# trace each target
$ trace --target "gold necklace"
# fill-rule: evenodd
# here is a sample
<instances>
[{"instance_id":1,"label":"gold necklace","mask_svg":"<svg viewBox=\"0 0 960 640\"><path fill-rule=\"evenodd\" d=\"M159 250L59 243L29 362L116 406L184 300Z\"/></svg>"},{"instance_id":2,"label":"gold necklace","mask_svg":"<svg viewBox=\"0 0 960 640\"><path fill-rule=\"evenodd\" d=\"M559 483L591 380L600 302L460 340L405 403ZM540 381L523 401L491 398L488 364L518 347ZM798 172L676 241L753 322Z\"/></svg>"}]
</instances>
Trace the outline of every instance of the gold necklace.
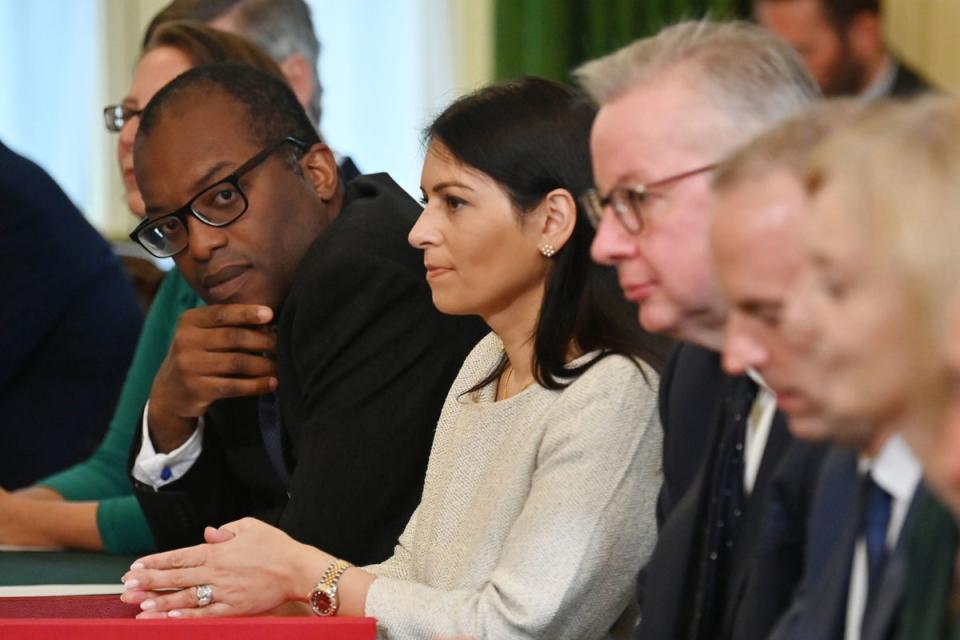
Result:
<instances>
[{"instance_id":1,"label":"gold necklace","mask_svg":"<svg viewBox=\"0 0 960 640\"><path fill-rule=\"evenodd\" d=\"M514 370L511 364L507 369L498 385L498 400L505 400L522 392L531 386L535 381L535 379L528 382L513 394L509 394L509 383L512 377Z\"/></svg>"}]
</instances>

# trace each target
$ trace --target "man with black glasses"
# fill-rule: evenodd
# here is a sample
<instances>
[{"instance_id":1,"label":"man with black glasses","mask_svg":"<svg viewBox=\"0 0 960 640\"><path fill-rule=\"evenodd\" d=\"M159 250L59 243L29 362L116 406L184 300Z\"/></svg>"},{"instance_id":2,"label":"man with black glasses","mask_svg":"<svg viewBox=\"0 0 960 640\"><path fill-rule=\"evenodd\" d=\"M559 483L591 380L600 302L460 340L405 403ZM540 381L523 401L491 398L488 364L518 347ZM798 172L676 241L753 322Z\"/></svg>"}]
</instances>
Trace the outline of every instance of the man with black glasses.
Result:
<instances>
[{"instance_id":1,"label":"man with black glasses","mask_svg":"<svg viewBox=\"0 0 960 640\"><path fill-rule=\"evenodd\" d=\"M358 564L385 559L418 502L434 428L442 400L463 359L484 330L478 321L441 316L433 307L420 254L407 243L407 234L420 212L415 202L384 174L358 178L345 187L331 152L320 140L292 91L277 79L249 68L218 64L191 70L157 93L143 113L135 147L135 168L148 215L130 236L156 256L172 256L185 279L210 305L183 314L169 354L154 381L132 470L138 495L159 546L172 548L201 542L202 528L250 514L276 524L300 541L322 546Z\"/></svg>"}]
</instances>

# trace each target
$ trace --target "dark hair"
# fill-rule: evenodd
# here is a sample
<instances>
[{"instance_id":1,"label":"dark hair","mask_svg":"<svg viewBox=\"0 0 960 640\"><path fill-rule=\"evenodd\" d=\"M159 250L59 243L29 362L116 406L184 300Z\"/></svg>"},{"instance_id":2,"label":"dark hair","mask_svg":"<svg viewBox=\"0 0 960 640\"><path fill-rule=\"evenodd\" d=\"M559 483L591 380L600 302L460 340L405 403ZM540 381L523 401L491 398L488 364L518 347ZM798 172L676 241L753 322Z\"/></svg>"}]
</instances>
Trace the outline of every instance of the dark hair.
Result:
<instances>
[{"instance_id":1,"label":"dark hair","mask_svg":"<svg viewBox=\"0 0 960 640\"><path fill-rule=\"evenodd\" d=\"M823 11L824 16L828 23L832 26L836 33L842 36L857 15L863 12L880 15L880 0L818 0L819 5ZM792 2L796 0L758 0L758 4L763 3L781 3Z\"/></svg>"},{"instance_id":2,"label":"dark hair","mask_svg":"<svg viewBox=\"0 0 960 640\"><path fill-rule=\"evenodd\" d=\"M194 66L216 63L228 62L248 65L262 70L284 81L285 79L277 63L258 47L248 40L239 36L211 28L202 23L188 20L166 22L156 29L145 43L143 50L144 54L159 47L172 47L184 53L191 61Z\"/></svg>"},{"instance_id":3,"label":"dark hair","mask_svg":"<svg viewBox=\"0 0 960 640\"><path fill-rule=\"evenodd\" d=\"M311 145L321 141L319 136L293 92L285 82L275 76L250 66L226 63L198 66L183 73L157 92L142 113L137 138L149 135L168 107L183 100L201 99L213 92L219 91L233 99L246 110L249 136L260 145L267 145L287 136L293 136Z\"/></svg>"},{"instance_id":4,"label":"dark hair","mask_svg":"<svg viewBox=\"0 0 960 640\"><path fill-rule=\"evenodd\" d=\"M839 34L844 34L857 15L865 12L879 15L880 11L879 0L820 0L820 4L824 11L825 16Z\"/></svg>"},{"instance_id":5,"label":"dark hair","mask_svg":"<svg viewBox=\"0 0 960 640\"><path fill-rule=\"evenodd\" d=\"M490 86L456 100L424 131L425 142L440 142L456 160L491 177L504 189L520 216L538 206L553 189L566 189L576 198L593 185L588 136L597 109L584 97L565 85L537 77L525 77L507 83ZM639 358L658 368L662 360L666 340L652 336L639 328L634 307L624 300L611 268L591 262L589 250L595 233L578 201L576 222L570 240L552 256L534 338L534 376L543 387L561 390L603 357L614 353ZM575 368L564 367L572 343L584 352L599 351L599 356ZM473 388L478 389L492 382L506 367L505 359L488 377Z\"/></svg>"},{"instance_id":6,"label":"dark hair","mask_svg":"<svg viewBox=\"0 0 960 640\"><path fill-rule=\"evenodd\" d=\"M308 62L313 75L314 89L308 107L309 115L315 124L320 121L322 89L317 67L320 46L315 33L309 8L304 0L173 0L153 17L147 28L143 42L144 49L156 30L162 25L171 21L190 20L209 22L231 12L243 34L275 60L280 61L295 53L302 55Z\"/></svg>"}]
</instances>

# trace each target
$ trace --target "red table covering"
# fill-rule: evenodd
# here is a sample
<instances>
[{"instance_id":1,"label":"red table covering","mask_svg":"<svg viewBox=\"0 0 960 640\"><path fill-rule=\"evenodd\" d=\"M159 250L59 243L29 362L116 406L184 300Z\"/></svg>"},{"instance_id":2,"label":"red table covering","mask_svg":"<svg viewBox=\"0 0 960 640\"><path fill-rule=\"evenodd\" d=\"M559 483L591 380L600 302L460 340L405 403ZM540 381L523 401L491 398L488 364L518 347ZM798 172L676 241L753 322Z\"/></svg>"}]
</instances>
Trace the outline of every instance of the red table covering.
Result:
<instances>
[{"instance_id":1,"label":"red table covering","mask_svg":"<svg viewBox=\"0 0 960 640\"><path fill-rule=\"evenodd\" d=\"M369 618L284 618L280 617L214 618L190 620L133 620L139 608L121 603L116 595L111 596L11 597L0 598L0 637L4 640L30 640L67 638L85 640L165 640L175 638L188 638L199 640L257 640L261 639L374 640L376 633L375 619Z\"/></svg>"}]
</instances>

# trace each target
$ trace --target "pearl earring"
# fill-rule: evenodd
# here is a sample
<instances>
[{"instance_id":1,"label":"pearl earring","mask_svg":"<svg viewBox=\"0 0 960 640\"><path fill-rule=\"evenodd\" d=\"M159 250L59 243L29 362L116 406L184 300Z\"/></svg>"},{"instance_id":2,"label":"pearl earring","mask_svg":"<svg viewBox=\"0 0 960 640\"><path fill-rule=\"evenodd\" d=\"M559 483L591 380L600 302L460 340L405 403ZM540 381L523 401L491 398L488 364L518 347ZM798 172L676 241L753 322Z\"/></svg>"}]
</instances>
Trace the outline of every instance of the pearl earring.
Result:
<instances>
[{"instance_id":1,"label":"pearl earring","mask_svg":"<svg viewBox=\"0 0 960 640\"><path fill-rule=\"evenodd\" d=\"M544 257L549 258L556 254L556 248L549 244L544 244L539 249L541 253Z\"/></svg>"}]
</instances>

